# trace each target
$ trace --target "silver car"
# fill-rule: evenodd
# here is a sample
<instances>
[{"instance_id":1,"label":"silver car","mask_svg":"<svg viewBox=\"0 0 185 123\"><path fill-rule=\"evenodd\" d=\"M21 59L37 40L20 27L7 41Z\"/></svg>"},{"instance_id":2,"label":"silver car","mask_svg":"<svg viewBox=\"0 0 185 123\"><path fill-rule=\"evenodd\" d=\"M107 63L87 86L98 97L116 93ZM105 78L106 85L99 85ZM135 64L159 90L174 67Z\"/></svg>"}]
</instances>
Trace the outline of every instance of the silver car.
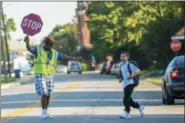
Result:
<instances>
[{"instance_id":1,"label":"silver car","mask_svg":"<svg viewBox=\"0 0 185 123\"><path fill-rule=\"evenodd\" d=\"M72 72L78 72L80 75L82 72L82 66L80 62L72 61L68 61L68 66L67 73L70 74Z\"/></svg>"},{"instance_id":2,"label":"silver car","mask_svg":"<svg viewBox=\"0 0 185 123\"><path fill-rule=\"evenodd\" d=\"M120 70L121 62L117 63L116 62L113 66L111 70L111 74L114 75L116 75L116 78L120 78Z\"/></svg>"},{"instance_id":3,"label":"silver car","mask_svg":"<svg viewBox=\"0 0 185 123\"><path fill-rule=\"evenodd\" d=\"M61 66L57 66L56 71L58 73L67 73L67 66L59 65Z\"/></svg>"}]
</instances>

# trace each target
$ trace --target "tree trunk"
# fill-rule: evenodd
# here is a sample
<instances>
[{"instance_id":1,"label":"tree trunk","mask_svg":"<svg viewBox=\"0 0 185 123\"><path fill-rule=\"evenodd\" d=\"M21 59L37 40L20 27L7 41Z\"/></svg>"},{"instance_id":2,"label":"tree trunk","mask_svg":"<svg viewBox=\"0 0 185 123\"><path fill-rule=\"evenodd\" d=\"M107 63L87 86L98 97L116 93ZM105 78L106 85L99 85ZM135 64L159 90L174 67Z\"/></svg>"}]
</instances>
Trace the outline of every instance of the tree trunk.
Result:
<instances>
[{"instance_id":1,"label":"tree trunk","mask_svg":"<svg viewBox=\"0 0 185 123\"><path fill-rule=\"evenodd\" d=\"M2 30L3 27L1 21L2 23L2 18L1 17L3 16L0 15L0 42L1 46L0 44L1 52L2 59L1 57L0 61L0 65L2 66L1 62L2 63L1 61L3 60L3 67L2 67L5 73L5 82L7 80L6 67L6 60L5 51L5 47L3 46L5 46L3 41L3 37L2 33L3 29ZM0 7L2 10L2 2L0 2Z\"/></svg>"},{"instance_id":2,"label":"tree trunk","mask_svg":"<svg viewBox=\"0 0 185 123\"><path fill-rule=\"evenodd\" d=\"M6 49L6 53L8 64L8 69L9 77L11 77L10 69L10 65L9 52L8 42L7 39L6 26L4 18L3 7L2 8L2 16L1 14L2 18L2 21L4 34Z\"/></svg>"},{"instance_id":3,"label":"tree trunk","mask_svg":"<svg viewBox=\"0 0 185 123\"><path fill-rule=\"evenodd\" d=\"M4 43L2 39L2 36L1 38L1 54L3 62L3 66L2 67L4 71L5 79L6 80L7 80L7 76L6 67L6 59L5 50Z\"/></svg>"}]
</instances>

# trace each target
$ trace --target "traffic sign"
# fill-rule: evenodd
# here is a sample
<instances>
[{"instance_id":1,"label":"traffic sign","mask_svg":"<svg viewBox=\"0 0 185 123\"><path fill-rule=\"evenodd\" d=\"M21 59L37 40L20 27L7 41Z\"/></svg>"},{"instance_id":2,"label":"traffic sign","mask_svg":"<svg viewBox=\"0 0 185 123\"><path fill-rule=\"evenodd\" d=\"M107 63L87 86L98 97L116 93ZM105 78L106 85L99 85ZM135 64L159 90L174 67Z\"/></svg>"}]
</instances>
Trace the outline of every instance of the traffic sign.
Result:
<instances>
[{"instance_id":1,"label":"traffic sign","mask_svg":"<svg viewBox=\"0 0 185 123\"><path fill-rule=\"evenodd\" d=\"M30 14L25 16L22 21L21 26L22 29L25 34L32 36L40 32L42 28L43 24L43 23L39 15L37 15L32 13Z\"/></svg>"},{"instance_id":2,"label":"traffic sign","mask_svg":"<svg viewBox=\"0 0 185 123\"><path fill-rule=\"evenodd\" d=\"M175 40L171 42L170 46L172 50L176 52L180 50L181 48L181 42L177 40Z\"/></svg>"}]
</instances>

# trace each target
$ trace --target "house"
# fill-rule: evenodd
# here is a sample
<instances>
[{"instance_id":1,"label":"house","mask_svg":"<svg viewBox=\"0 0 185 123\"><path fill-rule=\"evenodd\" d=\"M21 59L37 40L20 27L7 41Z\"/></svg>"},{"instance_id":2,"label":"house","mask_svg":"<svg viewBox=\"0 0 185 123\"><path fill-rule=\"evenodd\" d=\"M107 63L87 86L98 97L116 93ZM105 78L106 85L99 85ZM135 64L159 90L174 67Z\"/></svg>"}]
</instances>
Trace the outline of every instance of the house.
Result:
<instances>
[{"instance_id":1,"label":"house","mask_svg":"<svg viewBox=\"0 0 185 123\"><path fill-rule=\"evenodd\" d=\"M171 37L171 40L185 40L185 27L184 27L180 29L176 34Z\"/></svg>"},{"instance_id":2,"label":"house","mask_svg":"<svg viewBox=\"0 0 185 123\"><path fill-rule=\"evenodd\" d=\"M13 68L14 69L18 69L17 65L18 67L19 65L19 67L22 71L23 72L27 72L31 70L31 67L28 60L27 61L27 57L29 53L26 48L25 41L24 43L23 39L18 39L20 40L14 40L8 41L9 45L10 53L10 61L11 65ZM30 39L30 45L33 46L37 45L41 42L38 42L38 41L34 39Z\"/></svg>"}]
</instances>

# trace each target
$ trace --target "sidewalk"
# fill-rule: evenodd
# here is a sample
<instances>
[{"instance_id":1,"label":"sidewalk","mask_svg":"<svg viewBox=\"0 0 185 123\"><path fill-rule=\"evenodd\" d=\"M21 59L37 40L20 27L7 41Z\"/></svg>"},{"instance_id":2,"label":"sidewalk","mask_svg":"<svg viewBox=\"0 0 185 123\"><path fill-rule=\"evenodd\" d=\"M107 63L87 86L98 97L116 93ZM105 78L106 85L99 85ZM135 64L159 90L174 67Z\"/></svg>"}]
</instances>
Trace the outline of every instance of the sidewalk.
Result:
<instances>
[{"instance_id":1,"label":"sidewalk","mask_svg":"<svg viewBox=\"0 0 185 123\"><path fill-rule=\"evenodd\" d=\"M33 83L34 82L34 78L33 75L26 75L22 77L23 78L18 79L14 82L8 83L4 85L1 85L1 89L6 89L13 86L22 85L30 83Z\"/></svg>"}]
</instances>

